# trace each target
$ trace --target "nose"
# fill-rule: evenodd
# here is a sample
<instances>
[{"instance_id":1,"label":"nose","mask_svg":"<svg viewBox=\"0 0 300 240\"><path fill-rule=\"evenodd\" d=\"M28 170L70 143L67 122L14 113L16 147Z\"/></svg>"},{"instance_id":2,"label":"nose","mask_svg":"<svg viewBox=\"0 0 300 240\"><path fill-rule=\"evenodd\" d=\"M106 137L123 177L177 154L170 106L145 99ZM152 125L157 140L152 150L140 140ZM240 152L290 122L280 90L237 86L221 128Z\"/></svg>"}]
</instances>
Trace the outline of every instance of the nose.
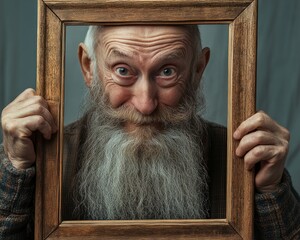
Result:
<instances>
[{"instance_id":1,"label":"nose","mask_svg":"<svg viewBox=\"0 0 300 240\"><path fill-rule=\"evenodd\" d=\"M134 95L132 99L132 103L134 106L136 110L145 115L150 115L156 108L158 104L157 95L157 88L156 83L152 81L147 79L143 79L136 85Z\"/></svg>"}]
</instances>

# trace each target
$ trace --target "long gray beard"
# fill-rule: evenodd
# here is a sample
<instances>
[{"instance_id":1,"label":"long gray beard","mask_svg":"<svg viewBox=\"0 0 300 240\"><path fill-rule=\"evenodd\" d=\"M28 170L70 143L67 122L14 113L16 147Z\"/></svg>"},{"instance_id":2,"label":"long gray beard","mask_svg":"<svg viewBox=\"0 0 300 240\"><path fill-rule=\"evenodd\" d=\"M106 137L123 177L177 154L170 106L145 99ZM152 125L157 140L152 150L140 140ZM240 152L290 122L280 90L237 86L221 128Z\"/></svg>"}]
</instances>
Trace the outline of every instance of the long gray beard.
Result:
<instances>
[{"instance_id":1,"label":"long gray beard","mask_svg":"<svg viewBox=\"0 0 300 240\"><path fill-rule=\"evenodd\" d=\"M89 127L88 136L83 147L82 165L75 179L75 187L73 192L76 204L75 215L82 219L100 220L119 219L185 219L208 218L208 176L202 152L202 145L198 137L202 130L201 121L197 121L195 116L185 115L189 121L180 120L184 115L180 113L175 115L179 116L174 124L165 127L162 131L158 131L150 125L144 124L133 133L127 133L122 126L123 118L116 122L117 115L112 116L112 109L108 109L106 100L97 99L94 106L88 123ZM148 123L149 119L133 114L132 121L138 121ZM173 114L166 114L166 118L174 116ZM183 105L182 109L187 108Z\"/></svg>"},{"instance_id":2,"label":"long gray beard","mask_svg":"<svg viewBox=\"0 0 300 240\"><path fill-rule=\"evenodd\" d=\"M138 141L133 137L121 130L113 129L109 126L90 126L93 132L84 147L85 151L84 162L77 176L79 204L77 210L83 219L166 219L189 218L206 218L208 209L207 202L207 175L199 145L190 133L177 129L168 130L164 133L143 141Z\"/></svg>"}]
</instances>

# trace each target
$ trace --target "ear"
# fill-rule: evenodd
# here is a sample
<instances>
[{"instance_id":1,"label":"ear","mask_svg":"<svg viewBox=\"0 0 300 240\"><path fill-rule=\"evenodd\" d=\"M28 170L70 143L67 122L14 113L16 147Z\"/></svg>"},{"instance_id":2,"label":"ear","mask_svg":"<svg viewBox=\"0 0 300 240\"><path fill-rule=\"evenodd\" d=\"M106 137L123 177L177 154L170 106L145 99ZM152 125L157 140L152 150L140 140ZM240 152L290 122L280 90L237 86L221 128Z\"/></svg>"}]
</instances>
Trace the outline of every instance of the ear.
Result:
<instances>
[{"instance_id":1,"label":"ear","mask_svg":"<svg viewBox=\"0 0 300 240\"><path fill-rule=\"evenodd\" d=\"M199 84L202 77L204 71L209 61L210 57L210 49L206 47L204 49L203 47L201 54L198 59L198 61L196 67L196 77L197 85Z\"/></svg>"},{"instance_id":2,"label":"ear","mask_svg":"<svg viewBox=\"0 0 300 240\"><path fill-rule=\"evenodd\" d=\"M91 84L93 79L93 71L92 62L90 58L89 57L86 45L82 43L80 43L78 49L78 55L79 61L86 86L89 87L90 87Z\"/></svg>"}]
</instances>

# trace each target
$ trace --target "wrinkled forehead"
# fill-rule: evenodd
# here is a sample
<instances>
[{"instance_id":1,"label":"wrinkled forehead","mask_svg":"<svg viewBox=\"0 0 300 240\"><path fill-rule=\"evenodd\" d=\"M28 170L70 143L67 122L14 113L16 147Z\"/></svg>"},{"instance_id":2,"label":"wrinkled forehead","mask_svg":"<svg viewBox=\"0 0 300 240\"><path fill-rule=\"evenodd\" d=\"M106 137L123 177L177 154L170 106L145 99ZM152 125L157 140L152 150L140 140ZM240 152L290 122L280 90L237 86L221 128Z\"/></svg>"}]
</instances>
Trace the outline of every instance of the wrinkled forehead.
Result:
<instances>
[{"instance_id":1,"label":"wrinkled forehead","mask_svg":"<svg viewBox=\"0 0 300 240\"><path fill-rule=\"evenodd\" d=\"M142 43L149 43L161 40L177 41L178 40L187 43L187 46L191 46L196 40L194 35L190 28L186 26L173 26L156 25L152 26L148 25L144 26L102 26L97 39L100 46L105 47L108 43L112 42L119 43L125 43L129 41L134 41Z\"/></svg>"},{"instance_id":2,"label":"wrinkled forehead","mask_svg":"<svg viewBox=\"0 0 300 240\"><path fill-rule=\"evenodd\" d=\"M178 26L174 25L131 25L127 26L102 26L100 32L102 37L106 37L111 35L114 36L125 37L129 37L133 35L146 38L149 37L155 37L166 34L177 34L183 36L187 36L191 35L189 29L191 29L187 26L179 25Z\"/></svg>"}]
</instances>

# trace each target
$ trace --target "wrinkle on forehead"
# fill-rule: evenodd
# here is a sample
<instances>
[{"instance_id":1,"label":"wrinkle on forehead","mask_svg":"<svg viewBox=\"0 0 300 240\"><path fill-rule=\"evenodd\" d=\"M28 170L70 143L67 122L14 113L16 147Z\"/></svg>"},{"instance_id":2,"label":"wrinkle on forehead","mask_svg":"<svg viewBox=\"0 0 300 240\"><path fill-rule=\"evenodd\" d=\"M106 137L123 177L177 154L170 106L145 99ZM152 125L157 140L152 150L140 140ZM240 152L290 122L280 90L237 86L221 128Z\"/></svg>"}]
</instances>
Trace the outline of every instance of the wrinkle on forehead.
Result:
<instances>
[{"instance_id":1,"label":"wrinkle on forehead","mask_svg":"<svg viewBox=\"0 0 300 240\"><path fill-rule=\"evenodd\" d=\"M105 56L106 56L110 59L119 57L120 58L135 58L139 56L146 55L149 57L153 57L156 56L156 58L164 58L165 60L170 59L181 58L185 58L188 54L188 52L187 47L180 43L165 44L163 45L159 44L155 44L155 45L151 47L147 47L137 46L133 44L130 45L126 44L121 44L118 42L114 43L116 44L108 44L104 50Z\"/></svg>"},{"instance_id":2,"label":"wrinkle on forehead","mask_svg":"<svg viewBox=\"0 0 300 240\"><path fill-rule=\"evenodd\" d=\"M166 26L138 26L122 27L105 27L101 33L99 39L100 45L106 54L110 54L111 51L116 48L131 48L131 49L139 52L148 51L159 51L159 49L166 49L170 47L187 49L192 48L193 44L193 39L191 35L186 29L182 27Z\"/></svg>"},{"instance_id":3,"label":"wrinkle on forehead","mask_svg":"<svg viewBox=\"0 0 300 240\"><path fill-rule=\"evenodd\" d=\"M123 36L127 34L134 34L140 37L146 38L153 38L157 37L160 38L162 34L169 33L173 33L177 34L184 35L191 37L191 33L186 26L179 25L173 26L175 25L145 25L141 26L138 25L134 26L105 26L101 28L101 35L104 36L107 34L111 34L114 33L119 36Z\"/></svg>"},{"instance_id":4,"label":"wrinkle on forehead","mask_svg":"<svg viewBox=\"0 0 300 240\"><path fill-rule=\"evenodd\" d=\"M136 62L140 62L141 66L147 63L162 63L167 61L171 61L174 63L180 61L182 60L180 59L188 59L191 53L187 52L186 48L179 47L177 48L173 46L171 47L167 47L169 48L159 49L155 51L142 51L144 52L139 51L135 51L131 49L130 48L127 52L124 48L115 48L111 49L111 50L107 56L106 54L108 62L112 62L116 59L122 59L129 62L135 61Z\"/></svg>"},{"instance_id":5,"label":"wrinkle on forehead","mask_svg":"<svg viewBox=\"0 0 300 240\"><path fill-rule=\"evenodd\" d=\"M138 54L135 52L130 52L128 53L118 48L114 48L110 49L107 56L109 57L107 58L133 58L137 56ZM178 47L180 48L176 48L169 52L167 56L163 57L165 60L172 59L184 58L185 57L187 53L185 48L182 48Z\"/></svg>"}]
</instances>

